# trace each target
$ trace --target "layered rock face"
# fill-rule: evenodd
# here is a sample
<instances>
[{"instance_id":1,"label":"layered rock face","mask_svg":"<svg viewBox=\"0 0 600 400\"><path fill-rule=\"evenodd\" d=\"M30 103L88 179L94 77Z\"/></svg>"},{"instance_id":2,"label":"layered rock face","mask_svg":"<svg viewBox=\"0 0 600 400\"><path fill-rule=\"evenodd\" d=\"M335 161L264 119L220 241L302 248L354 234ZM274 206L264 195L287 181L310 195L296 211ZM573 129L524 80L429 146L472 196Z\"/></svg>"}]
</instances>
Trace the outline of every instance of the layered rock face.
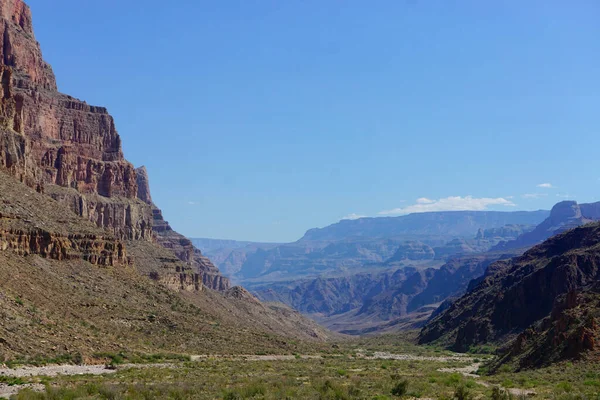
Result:
<instances>
[{"instance_id":1,"label":"layered rock face","mask_svg":"<svg viewBox=\"0 0 600 400\"><path fill-rule=\"evenodd\" d=\"M10 250L21 256L36 255L60 261L67 260L83 260L95 265L108 266L124 265L128 263L125 251L124 245L113 238L95 235L59 235L41 230L0 230L0 251Z\"/></svg>"},{"instance_id":2,"label":"layered rock face","mask_svg":"<svg viewBox=\"0 0 600 400\"><path fill-rule=\"evenodd\" d=\"M172 229L168 222L164 218L161 211L152 201L149 182L149 178L145 167L141 167L137 169L137 185L138 189L137 194L138 198L147 204L152 207L153 221L152 228L159 244L166 248L171 250L179 259L191 267L192 271L198 275L203 285L214 290L225 291L231 287L229 279L221 275L219 270L207 257L203 256L200 250L196 248L190 240Z\"/></svg>"},{"instance_id":3,"label":"layered rock face","mask_svg":"<svg viewBox=\"0 0 600 400\"><path fill-rule=\"evenodd\" d=\"M194 248L190 241L172 230L152 201L145 167L137 171L124 157L120 137L116 130L114 121L105 108L93 106L67 95L58 92L54 75L50 66L43 60L40 47L34 36L30 8L21 0L0 0L0 31L2 38L0 53L0 168L29 186L68 206L71 210L109 232L120 240L139 241L155 241L174 252L187 266L177 271L164 272L162 279L169 279L168 286L185 290L191 287L199 290L203 283L212 289L225 290L229 288L229 282L210 261ZM40 252L59 259L66 256L69 239L46 233L26 232L5 232L6 246L13 247L14 238L18 237L22 244L28 242ZM124 253L105 256L100 244L88 238L71 238L76 242L87 241L85 246L98 249L83 257L96 263L109 265L125 257Z\"/></svg>"},{"instance_id":4,"label":"layered rock face","mask_svg":"<svg viewBox=\"0 0 600 400\"><path fill-rule=\"evenodd\" d=\"M0 251L9 251L21 256L39 255L44 258L62 261L67 260L83 260L95 265L106 266L121 266L128 265L129 261L124 244L113 235L80 218L69 210L66 206L15 181L14 178L0 171L0 192L1 196L0 207Z\"/></svg>"},{"instance_id":5,"label":"layered rock face","mask_svg":"<svg viewBox=\"0 0 600 400\"><path fill-rule=\"evenodd\" d=\"M57 199L66 201L74 211L125 239L151 239L151 212L141 212L142 204L137 201L137 185L134 167L124 159L120 138L115 128L114 121L105 108L92 106L57 91L55 77L49 65L44 62L40 48L34 36L30 9L20 0L0 0L2 46L0 50L0 80L2 87L0 94L0 166L23 182L43 192L48 185L54 185L75 190L56 195ZM111 198L121 198L119 202L106 200Z\"/></svg>"}]
</instances>

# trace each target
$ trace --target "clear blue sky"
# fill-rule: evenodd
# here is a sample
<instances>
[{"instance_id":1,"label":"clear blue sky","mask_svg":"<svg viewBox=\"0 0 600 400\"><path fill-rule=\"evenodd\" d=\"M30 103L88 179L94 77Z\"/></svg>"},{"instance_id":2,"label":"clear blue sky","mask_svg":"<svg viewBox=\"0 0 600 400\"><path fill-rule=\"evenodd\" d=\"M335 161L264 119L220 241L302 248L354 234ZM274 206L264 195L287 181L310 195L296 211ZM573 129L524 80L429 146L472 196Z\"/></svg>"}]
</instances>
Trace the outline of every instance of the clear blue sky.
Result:
<instances>
[{"instance_id":1,"label":"clear blue sky","mask_svg":"<svg viewBox=\"0 0 600 400\"><path fill-rule=\"evenodd\" d=\"M391 215L413 211L462 208L508 210L549 208L565 196L584 202L598 200L600 191L600 3L596 0L518 0L496 1L466 0L215 0L211 1L105 0L27 0L33 10L36 35L57 76L60 90L98 105L106 106L116 119L126 156L136 166L147 165L154 199L175 228L188 236L273 241L295 241L309 228L328 225L348 215Z\"/></svg>"}]
</instances>

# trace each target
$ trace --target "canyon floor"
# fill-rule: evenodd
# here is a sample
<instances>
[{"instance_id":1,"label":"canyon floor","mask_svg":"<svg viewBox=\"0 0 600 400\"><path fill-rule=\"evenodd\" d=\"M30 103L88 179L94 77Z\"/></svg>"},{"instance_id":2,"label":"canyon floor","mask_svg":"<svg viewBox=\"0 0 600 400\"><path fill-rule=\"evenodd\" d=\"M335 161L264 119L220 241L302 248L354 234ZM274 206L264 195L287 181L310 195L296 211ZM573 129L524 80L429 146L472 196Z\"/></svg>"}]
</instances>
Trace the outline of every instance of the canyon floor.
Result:
<instances>
[{"instance_id":1,"label":"canyon floor","mask_svg":"<svg viewBox=\"0 0 600 400\"><path fill-rule=\"evenodd\" d=\"M596 398L600 389L600 368L592 363L562 363L543 369L515 373L507 370L491 375L485 375L485 364L493 356L482 354L454 354L441 349L413 345L411 334L401 338L389 336L355 340L334 344L331 351L321 351L310 355L290 354L262 354L231 356L207 355L156 355L134 363L124 354L106 354L109 365L83 366L55 366L47 365L27 366L11 365L0 369L0 396L15 399L291 399L366 399L423 398L459 398L463 399L527 397L546 398Z\"/></svg>"}]
</instances>

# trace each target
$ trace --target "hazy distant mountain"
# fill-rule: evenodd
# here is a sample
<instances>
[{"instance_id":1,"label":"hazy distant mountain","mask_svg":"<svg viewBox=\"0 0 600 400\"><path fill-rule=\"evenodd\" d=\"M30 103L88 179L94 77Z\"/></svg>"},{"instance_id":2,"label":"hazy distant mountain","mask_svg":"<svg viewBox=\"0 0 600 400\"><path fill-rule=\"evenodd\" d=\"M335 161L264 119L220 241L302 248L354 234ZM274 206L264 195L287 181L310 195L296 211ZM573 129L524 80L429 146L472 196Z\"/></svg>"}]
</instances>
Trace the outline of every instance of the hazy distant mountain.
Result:
<instances>
[{"instance_id":1,"label":"hazy distant mountain","mask_svg":"<svg viewBox=\"0 0 600 400\"><path fill-rule=\"evenodd\" d=\"M317 228L307 231L301 241L340 240L359 237L364 238L380 238L407 235L439 235L459 237L472 237L476 235L479 229L484 229L496 228L513 224L536 225L549 216L548 210L534 211L500 212L492 211L457 211L418 213L395 217L365 218L354 220L344 220L324 228Z\"/></svg>"},{"instance_id":2,"label":"hazy distant mountain","mask_svg":"<svg viewBox=\"0 0 600 400\"><path fill-rule=\"evenodd\" d=\"M261 246L253 253L245 252L236 258L237 266L225 265L213 256L213 260L224 272L235 271L233 278L241 282L258 282L296 279L327 274L352 274L367 266L372 268L409 266L417 262L422 263L427 260L436 260L429 266L439 266L450 257L462 254L473 254L485 251L500 241L513 239L514 235L505 238L499 237L477 240L473 239L480 230L500 229L506 226L524 226L537 225L549 215L549 211L517 212L457 211L414 214L391 218L365 218L351 221L345 220L321 229L311 229L297 242L268 248ZM507 227L505 232L513 232Z\"/></svg>"},{"instance_id":3,"label":"hazy distant mountain","mask_svg":"<svg viewBox=\"0 0 600 400\"><path fill-rule=\"evenodd\" d=\"M502 257L502 254L487 254L453 259L439 269L406 267L398 269L359 273L347 276L328 277L258 285L253 288L253 292L263 301L276 301L284 303L308 315L330 329L349 334L357 334L397 329L397 321L402 320L403 326L414 328L424 322L440 303L449 297L463 294L471 280L483 274L488 265ZM419 311L428 306L426 310Z\"/></svg>"},{"instance_id":4,"label":"hazy distant mountain","mask_svg":"<svg viewBox=\"0 0 600 400\"><path fill-rule=\"evenodd\" d=\"M555 205L552 209L548 217L530 232L524 233L513 240L500 244L495 247L496 250L502 250L518 248L527 248L536 245L553 236L575 227L583 225L590 222L600 220L600 202L585 204L579 204L574 201L564 201Z\"/></svg>"},{"instance_id":5,"label":"hazy distant mountain","mask_svg":"<svg viewBox=\"0 0 600 400\"><path fill-rule=\"evenodd\" d=\"M246 261L249 254L255 253L261 249L270 249L281 244L275 243L267 243L216 239L200 238L191 239L192 243L217 265L224 274L230 277L234 277L240 270Z\"/></svg>"},{"instance_id":6,"label":"hazy distant mountain","mask_svg":"<svg viewBox=\"0 0 600 400\"><path fill-rule=\"evenodd\" d=\"M536 218L549 215L536 226L524 223L531 215L520 216L516 222L509 225L474 228L470 227L462 232L472 230L476 232L472 238L455 237L436 245L439 237L419 236L422 240L373 239L360 235L340 241L326 242L311 240L299 241L283 252L287 257L281 257L281 246L261 253L260 268L255 269L255 282L266 276L265 283L250 286L261 299L283 302L305 313L331 329L346 333L354 334L411 328L423 323L439 304L445 302L445 309L452 303L444 301L460 295L476 286L486 275L495 273L502 263L491 263L519 255L534 243L557 233L586 223L600 217L600 204L578 204L574 202L561 202L554 207L551 214L547 212L536 212ZM334 263L344 261L346 269L340 269L336 275L268 284L269 274L276 270L297 271L317 271L332 272L323 260ZM458 232L465 220L486 221L483 215L468 213L464 215L451 213L457 225L452 225L437 215L433 220L444 222L432 230L438 233ZM385 261L356 267L358 273L347 267L368 254L373 259L377 256L365 250L376 248L386 242L386 252L389 256ZM425 228L415 226L413 232L424 232ZM335 254L338 258L327 258L327 254ZM502 221L516 219L505 216ZM449 260L439 269L442 260ZM495 250L488 250L499 243ZM334 231L341 226L336 223ZM424 220L432 220L431 215ZM443 225L445 230L437 229ZM313 251L307 251L312 245Z\"/></svg>"}]
</instances>

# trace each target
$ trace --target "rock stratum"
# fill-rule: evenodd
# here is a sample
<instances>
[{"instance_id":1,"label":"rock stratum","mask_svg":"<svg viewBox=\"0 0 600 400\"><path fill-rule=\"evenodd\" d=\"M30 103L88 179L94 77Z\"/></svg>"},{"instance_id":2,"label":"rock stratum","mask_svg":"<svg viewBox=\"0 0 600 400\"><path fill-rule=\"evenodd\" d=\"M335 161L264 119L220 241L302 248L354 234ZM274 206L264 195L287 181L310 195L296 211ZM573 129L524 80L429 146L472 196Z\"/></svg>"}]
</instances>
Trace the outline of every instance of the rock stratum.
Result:
<instances>
[{"instance_id":1,"label":"rock stratum","mask_svg":"<svg viewBox=\"0 0 600 400\"><path fill-rule=\"evenodd\" d=\"M152 203L146 169L137 169L124 158L121 141L113 118L104 107L93 106L58 91L54 74L49 64L44 61L39 43L35 40L31 11L22 0L0 0L2 42L0 56L0 168L26 185L63 203L80 216L89 220L121 241L155 241L172 250L187 266L187 272L198 276L190 278L216 290L227 290L230 286L228 279L184 237L178 234L163 220L160 210ZM29 233L21 232L21 236L27 237ZM31 238L35 242L41 239Z\"/></svg>"}]
</instances>

